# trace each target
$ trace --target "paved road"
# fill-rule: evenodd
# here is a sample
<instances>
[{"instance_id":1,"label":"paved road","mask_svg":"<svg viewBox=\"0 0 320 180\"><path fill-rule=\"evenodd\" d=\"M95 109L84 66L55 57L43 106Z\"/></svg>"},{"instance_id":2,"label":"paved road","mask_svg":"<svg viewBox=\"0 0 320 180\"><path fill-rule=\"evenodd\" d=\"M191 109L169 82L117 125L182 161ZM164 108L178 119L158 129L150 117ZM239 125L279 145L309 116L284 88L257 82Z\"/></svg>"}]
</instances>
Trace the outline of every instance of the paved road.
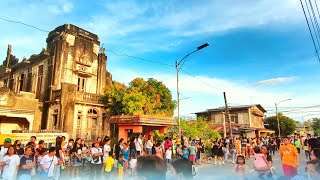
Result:
<instances>
[{"instance_id":1,"label":"paved road","mask_svg":"<svg viewBox=\"0 0 320 180\"><path fill-rule=\"evenodd\" d=\"M240 178L236 178L235 173L234 175L233 169L235 165L231 163L230 159L225 165L204 164L200 166L196 176L195 175L194 179L199 180L215 179L216 180L234 179L238 179ZM276 152L276 154L273 158L273 165L276 169L277 176L283 176L283 172L280 157L279 152ZM301 153L300 154L300 159L298 171L299 174L303 174L306 166L306 161L304 152L303 152ZM249 169L253 169L253 158L252 156L250 160L246 160L246 163L249 167ZM253 171L251 176L253 180L257 178L254 178L255 173Z\"/></svg>"}]
</instances>

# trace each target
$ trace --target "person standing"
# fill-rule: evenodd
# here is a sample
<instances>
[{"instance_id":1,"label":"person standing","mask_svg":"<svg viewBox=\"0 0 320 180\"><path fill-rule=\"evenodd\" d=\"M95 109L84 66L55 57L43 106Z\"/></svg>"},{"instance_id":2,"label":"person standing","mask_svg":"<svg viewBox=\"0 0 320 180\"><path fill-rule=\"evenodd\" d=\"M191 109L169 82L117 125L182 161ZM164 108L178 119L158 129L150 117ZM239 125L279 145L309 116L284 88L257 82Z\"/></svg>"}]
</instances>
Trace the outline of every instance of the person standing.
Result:
<instances>
[{"instance_id":1,"label":"person standing","mask_svg":"<svg viewBox=\"0 0 320 180\"><path fill-rule=\"evenodd\" d=\"M54 175L55 176L57 164L58 164L58 160L56 156L56 149L55 147L51 147L49 150L49 154L46 155L41 159L40 164L41 171L40 172L40 176L43 178L53 179Z\"/></svg>"},{"instance_id":2,"label":"person standing","mask_svg":"<svg viewBox=\"0 0 320 180\"><path fill-rule=\"evenodd\" d=\"M280 154L282 162L283 172L284 170L284 176L291 178L297 175L297 170L299 163L299 155L297 150L295 146L291 144L288 137L283 137L283 142L284 144L280 146Z\"/></svg>"},{"instance_id":3,"label":"person standing","mask_svg":"<svg viewBox=\"0 0 320 180\"><path fill-rule=\"evenodd\" d=\"M135 139L134 144L135 142L137 156L142 155L143 155L143 145L141 137L142 137L142 134L139 134L138 138Z\"/></svg>"},{"instance_id":4,"label":"person standing","mask_svg":"<svg viewBox=\"0 0 320 180\"><path fill-rule=\"evenodd\" d=\"M229 146L231 158L232 159L232 163L235 164L235 159L236 151L236 147L234 141L234 140L233 138L230 142Z\"/></svg>"},{"instance_id":5,"label":"person standing","mask_svg":"<svg viewBox=\"0 0 320 180\"><path fill-rule=\"evenodd\" d=\"M14 143L15 152L16 152L19 157L23 156L24 154L24 150L21 146L21 141L20 140L16 140Z\"/></svg>"},{"instance_id":6,"label":"person standing","mask_svg":"<svg viewBox=\"0 0 320 180\"><path fill-rule=\"evenodd\" d=\"M35 156L32 156L32 148L28 146L25 149L25 155L21 157L19 167L19 173L18 171L19 176L19 180L31 180L31 174L36 162Z\"/></svg>"},{"instance_id":7,"label":"person standing","mask_svg":"<svg viewBox=\"0 0 320 180\"><path fill-rule=\"evenodd\" d=\"M72 177L75 177L77 180L79 177L79 175L80 169L82 165L82 156L81 158L82 150L81 139L79 138L77 138L75 142L72 150L73 160L73 170Z\"/></svg>"},{"instance_id":8,"label":"person standing","mask_svg":"<svg viewBox=\"0 0 320 180\"><path fill-rule=\"evenodd\" d=\"M4 156L3 161L4 166L3 167L2 177L5 177L6 179L7 180L14 180L16 178L19 167L20 161L19 157L16 153L14 148L15 147L11 145L8 149L7 154Z\"/></svg>"},{"instance_id":9,"label":"person standing","mask_svg":"<svg viewBox=\"0 0 320 180\"><path fill-rule=\"evenodd\" d=\"M100 143L100 142L96 140L93 144L95 146L91 149L92 159L91 164L92 166L91 171L93 174L92 179L100 179L100 178L96 176L100 174L98 173L102 171L101 170L102 166L101 168L102 161L101 161L103 154L103 150L99 147Z\"/></svg>"},{"instance_id":10,"label":"person standing","mask_svg":"<svg viewBox=\"0 0 320 180\"><path fill-rule=\"evenodd\" d=\"M171 163L172 161L172 146L168 146L170 147L166 150L165 154L166 152L166 161L168 167Z\"/></svg>"},{"instance_id":11,"label":"person standing","mask_svg":"<svg viewBox=\"0 0 320 180\"><path fill-rule=\"evenodd\" d=\"M149 134L148 139L146 143L146 147L147 153L148 155L152 155L153 140L152 136L150 135Z\"/></svg>"},{"instance_id":12,"label":"person standing","mask_svg":"<svg viewBox=\"0 0 320 180\"><path fill-rule=\"evenodd\" d=\"M299 139L295 139L294 141L294 145L296 148L298 152L299 155L300 153L300 148L301 144Z\"/></svg>"}]
</instances>

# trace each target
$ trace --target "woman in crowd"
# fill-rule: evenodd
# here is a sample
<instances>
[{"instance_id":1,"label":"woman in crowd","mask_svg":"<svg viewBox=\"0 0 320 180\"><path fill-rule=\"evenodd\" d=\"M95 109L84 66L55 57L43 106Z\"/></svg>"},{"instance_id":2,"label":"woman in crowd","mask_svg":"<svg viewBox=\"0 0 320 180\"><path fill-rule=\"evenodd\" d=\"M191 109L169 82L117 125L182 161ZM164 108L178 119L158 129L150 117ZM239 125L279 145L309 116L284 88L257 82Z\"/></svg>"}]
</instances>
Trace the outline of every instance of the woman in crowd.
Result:
<instances>
[{"instance_id":1,"label":"woman in crowd","mask_svg":"<svg viewBox=\"0 0 320 180\"><path fill-rule=\"evenodd\" d=\"M20 157L24 155L24 150L21 146L21 141L20 140L16 140L14 143L14 145L13 145L18 156L19 154Z\"/></svg>"},{"instance_id":2,"label":"woman in crowd","mask_svg":"<svg viewBox=\"0 0 320 180\"><path fill-rule=\"evenodd\" d=\"M84 139L81 139L82 153L81 152L82 162L82 168L85 168L85 166L88 156L89 149L85 143Z\"/></svg>"},{"instance_id":3,"label":"woman in crowd","mask_svg":"<svg viewBox=\"0 0 320 180\"><path fill-rule=\"evenodd\" d=\"M163 149L161 148L161 144L162 143L158 142L155 148L156 156L160 157L159 158L163 159Z\"/></svg>"},{"instance_id":4,"label":"woman in crowd","mask_svg":"<svg viewBox=\"0 0 320 180\"><path fill-rule=\"evenodd\" d=\"M61 166L64 162L64 158L62 148L62 144L63 140L61 136L58 136L56 139L56 146L55 144L56 155L58 162L56 169L55 178L53 179L58 180L60 176Z\"/></svg>"},{"instance_id":5,"label":"woman in crowd","mask_svg":"<svg viewBox=\"0 0 320 180\"><path fill-rule=\"evenodd\" d=\"M212 146L212 156L214 159L214 165L218 164L217 163L217 159L219 152L219 146L217 142L215 141L213 141Z\"/></svg>"},{"instance_id":6,"label":"woman in crowd","mask_svg":"<svg viewBox=\"0 0 320 180\"><path fill-rule=\"evenodd\" d=\"M101 172L101 168L103 152L102 148L99 147L99 142L97 140L93 143L94 147L93 146L91 150L92 158L91 164L92 168L91 167L92 178L95 180L95 179L99 179L99 177L97 177L101 174L98 172Z\"/></svg>"},{"instance_id":7,"label":"woman in crowd","mask_svg":"<svg viewBox=\"0 0 320 180\"><path fill-rule=\"evenodd\" d=\"M73 156L73 173L72 177L78 178L79 176L80 168L82 164L82 158L81 156L82 152L81 139L79 138L77 138L74 144L72 152Z\"/></svg>"},{"instance_id":8,"label":"woman in crowd","mask_svg":"<svg viewBox=\"0 0 320 180\"><path fill-rule=\"evenodd\" d=\"M230 156L231 154L232 163L235 164L236 149L236 146L234 142L235 140L236 139L232 139L230 142L229 146Z\"/></svg>"},{"instance_id":9,"label":"woman in crowd","mask_svg":"<svg viewBox=\"0 0 320 180\"><path fill-rule=\"evenodd\" d=\"M2 177L4 177L8 180L15 180L19 168L20 160L19 156L16 154L14 146L10 145L12 146L9 146L7 153L4 157L3 160L3 164L4 164L2 172Z\"/></svg>"},{"instance_id":10,"label":"woman in crowd","mask_svg":"<svg viewBox=\"0 0 320 180\"><path fill-rule=\"evenodd\" d=\"M146 150L148 155L152 155L153 140L152 136L150 135L149 134L148 139L146 143Z\"/></svg>"},{"instance_id":11,"label":"woman in crowd","mask_svg":"<svg viewBox=\"0 0 320 180\"><path fill-rule=\"evenodd\" d=\"M254 166L254 168L258 174L258 176L260 179L264 179L264 177L271 178L272 176L271 167L272 169L272 157L269 153L268 150L268 146L266 145L262 145L260 149L260 151L265 157L267 161L267 162L266 166L259 168L258 168Z\"/></svg>"},{"instance_id":12,"label":"woman in crowd","mask_svg":"<svg viewBox=\"0 0 320 180\"><path fill-rule=\"evenodd\" d=\"M219 161L219 165L222 165L220 164L224 165L225 164L224 159L223 144L222 140L219 140L218 144L218 148L217 155Z\"/></svg>"}]
</instances>

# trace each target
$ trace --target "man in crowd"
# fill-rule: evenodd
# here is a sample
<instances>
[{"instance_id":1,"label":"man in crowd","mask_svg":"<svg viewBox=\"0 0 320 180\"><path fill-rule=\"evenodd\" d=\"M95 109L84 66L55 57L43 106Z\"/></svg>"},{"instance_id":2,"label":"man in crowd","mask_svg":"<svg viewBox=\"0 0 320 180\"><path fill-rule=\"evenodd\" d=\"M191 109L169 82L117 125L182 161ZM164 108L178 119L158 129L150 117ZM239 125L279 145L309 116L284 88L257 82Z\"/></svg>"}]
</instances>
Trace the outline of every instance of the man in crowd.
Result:
<instances>
[{"instance_id":1,"label":"man in crowd","mask_svg":"<svg viewBox=\"0 0 320 180\"><path fill-rule=\"evenodd\" d=\"M299 163L299 155L297 149L294 145L290 144L289 138L287 137L283 137L283 142L284 144L280 146L280 152L282 163L283 170L284 172L284 176L291 178L297 175L297 170Z\"/></svg>"}]
</instances>

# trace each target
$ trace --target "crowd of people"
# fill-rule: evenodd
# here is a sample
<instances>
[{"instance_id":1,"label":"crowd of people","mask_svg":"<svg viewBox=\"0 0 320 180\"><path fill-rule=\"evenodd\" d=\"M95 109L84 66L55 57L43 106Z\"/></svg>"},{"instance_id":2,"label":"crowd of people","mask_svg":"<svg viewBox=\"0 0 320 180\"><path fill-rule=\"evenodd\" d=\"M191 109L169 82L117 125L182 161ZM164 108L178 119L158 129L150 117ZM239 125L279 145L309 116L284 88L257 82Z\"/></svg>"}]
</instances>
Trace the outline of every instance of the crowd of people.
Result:
<instances>
[{"instance_id":1,"label":"crowd of people","mask_svg":"<svg viewBox=\"0 0 320 180\"><path fill-rule=\"evenodd\" d=\"M189 159L181 158L173 160L173 145L171 138L167 138L163 141L154 141L152 136L149 136L147 140L143 140L141 135L131 137L127 142L122 138L115 144L111 147L111 139L107 136L103 138L99 137L90 145L86 144L85 139L69 139L66 143L66 138L62 136L56 137L55 145L48 147L44 140L37 141L36 137L32 136L27 144L23 145L19 139L13 143L10 138L6 138L3 145L0 146L0 179L11 180L19 179L19 180L42 179L99 179L103 178L110 179L168 179L191 179L194 174L194 168L193 163Z\"/></svg>"},{"instance_id":2,"label":"crowd of people","mask_svg":"<svg viewBox=\"0 0 320 180\"><path fill-rule=\"evenodd\" d=\"M192 179L196 172L198 165L210 163L221 166L227 163L231 163L235 164L234 173L242 179L247 179L250 173L249 167L245 161L253 157L253 169L256 173L258 179L269 179L275 177L275 171L272 158L278 150L282 161L282 166L285 178L291 179L303 179L317 177L316 179L320 177L320 139L307 137L273 138L268 137L260 138L240 138L230 137L212 141L210 140L203 140L195 137L174 139L167 137L163 140L156 140L150 135L144 139L142 134L129 138L127 142L122 138L116 143L111 144L111 140L107 135L103 138L99 137L91 144L86 144L85 140L80 138L67 140L62 136L56 137L56 141L54 146L48 148L44 140L37 141L36 137L32 136L26 145L22 145L20 140L15 140L14 144L10 138L6 138L0 150L0 177L7 180L54 179L99 179L103 178L108 179L156 179ZM308 161L305 175L298 174L297 168L299 165L299 155L300 151L305 151L305 157Z\"/></svg>"}]
</instances>

